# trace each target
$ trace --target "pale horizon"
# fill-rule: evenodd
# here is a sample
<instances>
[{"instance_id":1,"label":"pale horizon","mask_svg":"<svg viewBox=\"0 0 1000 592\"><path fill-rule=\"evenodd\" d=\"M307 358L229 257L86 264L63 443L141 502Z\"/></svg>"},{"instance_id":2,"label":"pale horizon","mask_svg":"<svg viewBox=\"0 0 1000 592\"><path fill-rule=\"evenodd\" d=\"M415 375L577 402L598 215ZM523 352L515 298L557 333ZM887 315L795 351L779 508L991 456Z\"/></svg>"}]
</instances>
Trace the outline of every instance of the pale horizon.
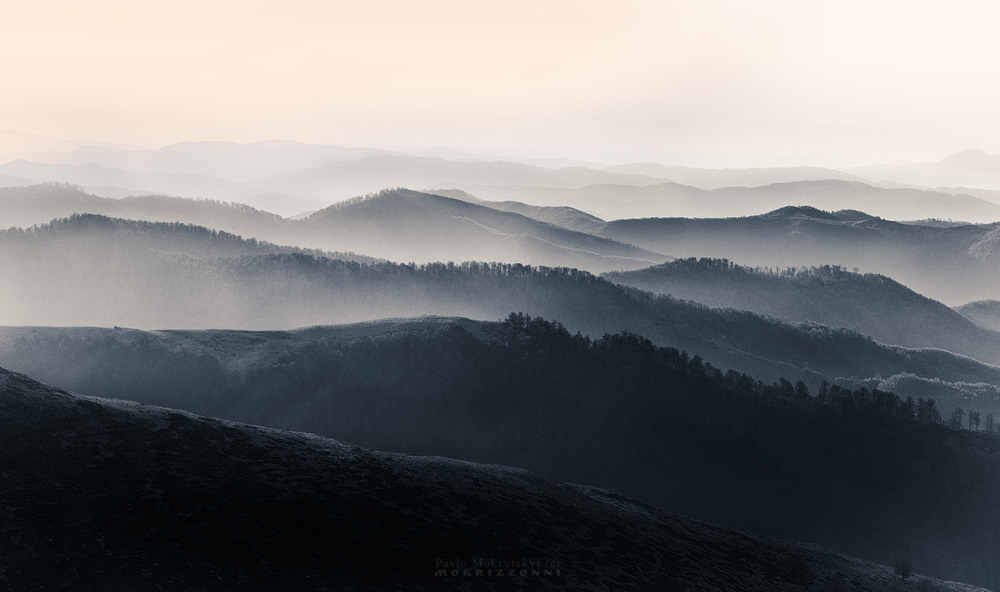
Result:
<instances>
[{"instance_id":1,"label":"pale horizon","mask_svg":"<svg viewBox=\"0 0 1000 592\"><path fill-rule=\"evenodd\" d=\"M562 157L614 164L647 161L703 167L802 166L847 167L891 161L930 162L969 148L1000 154L999 81L1000 39L992 29L1000 10L983 1L905 3L895 0L874 5L858 1L664 2L651 0L531 3L520 0L500 6L440 0L416 4L393 0L364 4L302 0L248 4L225 0L154 5L105 0L82 4L58 0L8 7L0 48L8 57L0 106L0 128L67 140L78 139L156 148L183 141L257 142L272 139L414 152L440 146L516 159Z\"/></svg>"}]
</instances>

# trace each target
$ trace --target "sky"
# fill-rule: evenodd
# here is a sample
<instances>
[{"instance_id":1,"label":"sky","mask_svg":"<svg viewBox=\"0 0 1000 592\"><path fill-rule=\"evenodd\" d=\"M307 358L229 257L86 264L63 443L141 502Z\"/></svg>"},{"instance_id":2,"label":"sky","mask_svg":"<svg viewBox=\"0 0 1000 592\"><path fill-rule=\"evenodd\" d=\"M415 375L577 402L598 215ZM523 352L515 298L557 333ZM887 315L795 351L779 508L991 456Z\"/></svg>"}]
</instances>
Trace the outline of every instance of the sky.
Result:
<instances>
[{"instance_id":1,"label":"sky","mask_svg":"<svg viewBox=\"0 0 1000 592\"><path fill-rule=\"evenodd\" d=\"M702 166L816 165L847 166L894 160L933 161L969 147L1000 154L1000 38L995 29L1000 12L993 1L811 0L509 0L489 3L470 0L350 0L144 0L37 0L5 6L0 26L0 49L4 65L0 79L0 128L66 139L85 139L154 147L186 140L257 141L271 139L410 150L442 146L522 158L564 156L612 163L648 160Z\"/></svg>"}]
</instances>

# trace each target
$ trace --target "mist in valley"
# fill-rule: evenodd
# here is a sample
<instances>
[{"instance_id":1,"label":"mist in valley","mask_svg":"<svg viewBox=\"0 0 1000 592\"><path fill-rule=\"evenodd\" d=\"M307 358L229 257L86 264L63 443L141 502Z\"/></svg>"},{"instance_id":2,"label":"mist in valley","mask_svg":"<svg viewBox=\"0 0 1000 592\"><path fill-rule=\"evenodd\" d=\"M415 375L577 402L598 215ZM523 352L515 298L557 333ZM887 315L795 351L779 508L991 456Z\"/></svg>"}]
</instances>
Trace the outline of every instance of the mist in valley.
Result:
<instances>
[{"instance_id":1,"label":"mist in valley","mask_svg":"<svg viewBox=\"0 0 1000 592\"><path fill-rule=\"evenodd\" d=\"M306 0L241 7L189 2L129 9L98 0L85 6L25 4L10 8L0 44L10 56L0 99L0 564L0 589L321 590L773 590L806 592L1000 589L1000 211L1000 128L995 112L996 8L975 0L958 4L734 2L506 3L503 7L446 2L333 5Z\"/></svg>"}]
</instances>

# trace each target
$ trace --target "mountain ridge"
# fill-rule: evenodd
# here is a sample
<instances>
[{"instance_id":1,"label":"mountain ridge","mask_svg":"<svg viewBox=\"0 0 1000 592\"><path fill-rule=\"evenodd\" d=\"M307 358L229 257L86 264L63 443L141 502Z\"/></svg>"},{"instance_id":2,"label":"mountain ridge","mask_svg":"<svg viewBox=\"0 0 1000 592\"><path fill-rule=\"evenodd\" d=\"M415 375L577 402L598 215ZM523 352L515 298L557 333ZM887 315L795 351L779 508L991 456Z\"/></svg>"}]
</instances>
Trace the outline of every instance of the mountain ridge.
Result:
<instances>
[{"instance_id":1,"label":"mountain ridge","mask_svg":"<svg viewBox=\"0 0 1000 592\"><path fill-rule=\"evenodd\" d=\"M601 276L617 283L698 302L714 307L742 309L795 322L814 322L830 326L845 327L871 336L879 342L913 348L936 347L975 358L990 364L1000 364L1000 333L983 329L945 305L922 296L885 276L874 274L858 274L836 266L766 270L741 266L724 259L689 258L629 272L608 272ZM832 219L844 219L844 215L832 214Z\"/></svg>"},{"instance_id":2,"label":"mountain ridge","mask_svg":"<svg viewBox=\"0 0 1000 592\"><path fill-rule=\"evenodd\" d=\"M433 455L452 450L490 462L519 460L536 474L655 494L672 510L710 517L714 522L751 524L835 543L889 563L911 552L919 567L950 576L990 581L974 562L991 548L981 524L966 525L967 516L995 513L995 496L981 499L996 480L996 438L928 423L896 416L907 404L878 391L832 392L833 401L805 400L780 394L785 387L761 385L749 377L719 372L697 357L655 347L636 335L620 334L589 342L550 322L514 315L505 323L487 324L438 319L378 323L341 329L337 351L330 328L313 328L287 333L104 330L106 336L124 339L117 364L146 368L143 373L106 372L104 364L90 365L96 379L113 379L137 396L157 386L165 393L204 403L212 397L271 419L291 413L311 421L334 420L339 439L379 441ZM176 452L146 461L155 467L164 463L200 484L191 491L210 491L247 470L269 473L293 489L300 487L300 460L282 461L270 452L247 450L230 423L210 420L215 436L204 433L197 417L163 408L149 436L104 423L89 432L66 418L99 411L85 402L69 413L62 405L54 414L13 412L5 389L1 453L18 458L4 462L7 482L27 466L60 474L62 484L77 478L119 491L149 514L146 468L129 470L119 462L152 441ZM194 343L248 363L228 366L241 380L210 381L204 357L179 355ZM197 508L229 503L238 514L245 493L198 501ZM407 491L387 475L385 488L369 480L365 495ZM537 528L564 544L578 537L554 535L551 521L543 520L523 528ZM954 479L922 479L918 466L936 472L947 465ZM944 498L955 500L958 525L938 511ZM620 549L593 559L596 566L626 561ZM37 449L39 440L56 455L45 462L23 450ZM258 495L270 489L237 481L228 487ZM101 343L76 330L90 353L105 350ZM274 433L255 428L254 442L274 442ZM931 456L898 455L915 447L939 450ZM323 480L339 479L351 469L326 469ZM964 483L973 468L984 475L975 488ZM447 477L433 488L438 494L455 491ZM927 553L913 545L913 530L923 533ZM605 546L613 535L605 533L583 547ZM117 409L141 416L135 404L115 402ZM804 587L815 572L795 568ZM30 432L10 423L26 419L37 425ZM90 447L84 432L98 435L104 444ZM59 442L74 437L79 444L68 453ZM191 444L203 449L197 462L188 458ZM48 342L59 333L53 329L37 329ZM462 513L463 532L479 532ZM890 501L907 491L907 506ZM180 384L186 380L202 384L195 391ZM856 483L857 489L837 490L841 483ZM531 476L531 490L547 485ZM500 483L479 490L508 491ZM2 507L18 507L28 501L23 498ZM463 329L478 326L483 338ZM108 436L123 438L120 444L108 443ZM134 496L122 481L140 489ZM233 452L213 454L220 445ZM874 411L891 402L892 411ZM833 446L837 454L817 453Z\"/></svg>"}]
</instances>

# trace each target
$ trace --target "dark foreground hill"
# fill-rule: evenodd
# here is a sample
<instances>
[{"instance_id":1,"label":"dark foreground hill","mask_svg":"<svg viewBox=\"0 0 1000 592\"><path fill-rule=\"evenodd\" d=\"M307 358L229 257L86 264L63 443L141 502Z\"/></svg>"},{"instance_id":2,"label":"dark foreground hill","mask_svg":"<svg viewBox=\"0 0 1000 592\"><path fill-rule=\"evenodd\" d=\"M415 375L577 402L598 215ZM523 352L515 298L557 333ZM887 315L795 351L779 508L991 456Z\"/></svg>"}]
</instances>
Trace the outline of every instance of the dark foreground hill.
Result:
<instances>
[{"instance_id":1,"label":"dark foreground hill","mask_svg":"<svg viewBox=\"0 0 1000 592\"><path fill-rule=\"evenodd\" d=\"M345 261L299 250L250 241L198 227L134 222L94 216L80 216L34 229L0 231L0 267L5 277L0 286L0 323L9 325L126 326L149 328L204 328L279 329L421 315L460 316L484 320L504 319L512 310L561 320L572 330L594 336L626 330L645 335L656 343L695 352L718 366L737 369L771 382L781 376L801 378L815 389L823 379L839 378L860 381L903 374L950 383L1000 384L1000 368L938 350L907 350L881 345L860 333L813 324L794 325L743 311L721 310L623 287L578 270L481 263L414 265Z\"/></svg>"},{"instance_id":2,"label":"dark foreground hill","mask_svg":"<svg viewBox=\"0 0 1000 592\"><path fill-rule=\"evenodd\" d=\"M914 348L940 348L994 364L1000 363L1000 333L979 326L958 312L974 309L970 306L955 311L941 303L925 297L883 275L851 272L837 265L807 268L766 269L741 266L724 259L689 258L635 271L606 273L601 276L617 283L716 307L735 308L798 322L813 322L835 327L845 327L868 335L880 342Z\"/></svg>"},{"instance_id":3,"label":"dark foreground hill","mask_svg":"<svg viewBox=\"0 0 1000 592\"><path fill-rule=\"evenodd\" d=\"M896 578L888 568L838 555L813 547L730 531L663 513L605 491L550 482L518 469L374 452L320 437L235 424L166 409L72 395L37 383L24 376L0 370L0 500L5 534L0 540L0 586L12 590L70 589L80 591L118 589L209 590L446 590L450 589L545 590L812 590L891 590ZM911 577L908 585L934 590L969 590L973 588Z\"/></svg>"},{"instance_id":4,"label":"dark foreground hill","mask_svg":"<svg viewBox=\"0 0 1000 592\"><path fill-rule=\"evenodd\" d=\"M885 275L928 297L953 305L979 299L994 298L1000 293L1000 223L953 226L906 224L885 220L857 211L826 212L809 207L786 207L762 215L739 218L699 219L675 218L656 218L608 221L600 235L680 258L695 257L724 258L749 267L808 267L834 264Z\"/></svg>"},{"instance_id":5,"label":"dark foreground hill","mask_svg":"<svg viewBox=\"0 0 1000 592\"><path fill-rule=\"evenodd\" d=\"M398 321L284 332L86 330L82 329L11 329L4 332L23 355L34 345L34 366L51 382L92 394L134 398L237 420L323 434L367 447L523 467L548 478L609 488L669 511L788 538L807 540L885 564L909 556L923 573L996 587L995 550L999 545L1000 440L985 414L978 433L944 427L951 415L928 402L868 389L824 388L814 392L785 380L771 386L739 373L718 371L697 356L662 348L632 334L609 336L595 341L570 334L558 325L515 315L502 324L450 319Z\"/></svg>"}]
</instances>

